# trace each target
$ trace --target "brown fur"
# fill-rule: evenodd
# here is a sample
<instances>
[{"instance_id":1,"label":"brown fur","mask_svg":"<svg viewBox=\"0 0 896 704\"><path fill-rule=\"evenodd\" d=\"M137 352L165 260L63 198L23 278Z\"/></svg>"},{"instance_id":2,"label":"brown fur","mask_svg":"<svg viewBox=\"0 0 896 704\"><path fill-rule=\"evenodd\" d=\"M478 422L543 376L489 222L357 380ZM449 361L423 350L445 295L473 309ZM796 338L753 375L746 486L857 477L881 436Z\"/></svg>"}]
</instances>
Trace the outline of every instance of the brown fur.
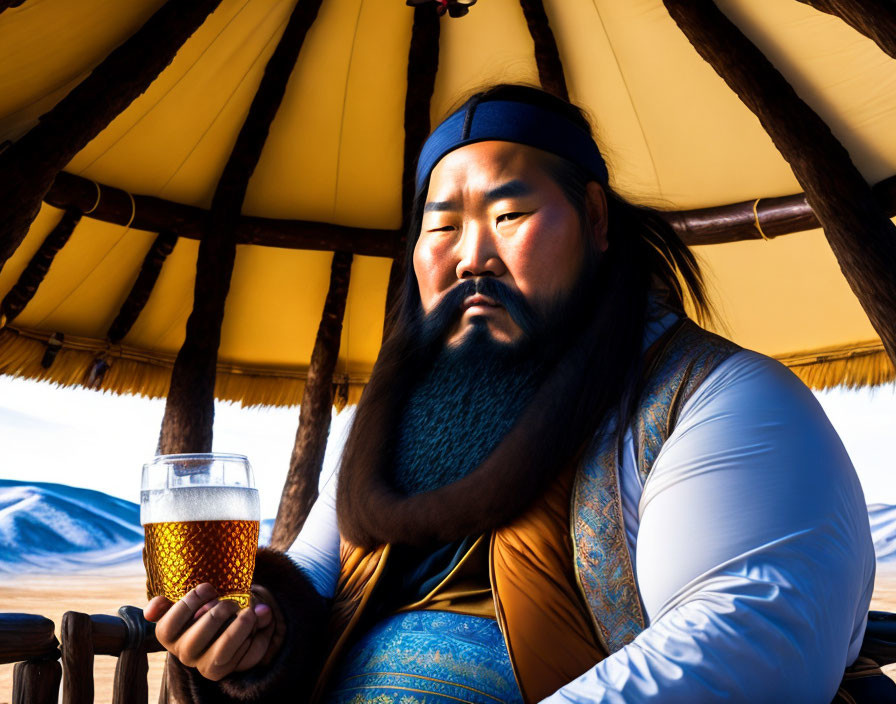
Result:
<instances>
[{"instance_id":1,"label":"brown fur","mask_svg":"<svg viewBox=\"0 0 896 704\"><path fill-rule=\"evenodd\" d=\"M398 333L387 341L362 400L343 457L337 492L337 512L342 536L357 546L370 548L387 542L421 545L446 542L481 533L505 524L526 509L552 477L582 452L598 426L619 397L620 389L608 389L604 371L590 364L598 347L612 343L602 331L607 329L605 316L596 314L550 372L514 427L482 464L462 479L432 491L406 496L393 489L386 478L389 431L395 426L404 398L395 389L407 384L401 377L408 373L401 363L403 342Z\"/></svg>"},{"instance_id":2,"label":"brown fur","mask_svg":"<svg viewBox=\"0 0 896 704\"><path fill-rule=\"evenodd\" d=\"M270 591L285 623L286 631L283 644L270 665L257 667L242 673L232 675L215 682L203 678L196 669L184 666L171 655L168 659L168 686L177 702L185 704L253 704L265 702L308 702L325 653L326 641L325 631L330 608L302 572L285 554L261 547L257 553L254 583L264 586Z\"/></svg>"}]
</instances>

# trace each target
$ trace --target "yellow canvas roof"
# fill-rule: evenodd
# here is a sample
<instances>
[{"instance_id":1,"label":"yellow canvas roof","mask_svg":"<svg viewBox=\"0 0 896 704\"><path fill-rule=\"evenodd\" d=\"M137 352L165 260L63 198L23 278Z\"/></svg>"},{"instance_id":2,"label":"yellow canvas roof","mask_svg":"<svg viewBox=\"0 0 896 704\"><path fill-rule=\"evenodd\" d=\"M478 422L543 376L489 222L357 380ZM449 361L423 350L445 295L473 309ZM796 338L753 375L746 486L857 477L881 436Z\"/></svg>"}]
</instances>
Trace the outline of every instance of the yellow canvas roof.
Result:
<instances>
[{"instance_id":1,"label":"yellow canvas roof","mask_svg":"<svg viewBox=\"0 0 896 704\"><path fill-rule=\"evenodd\" d=\"M658 0L544 0L573 101L588 109L618 190L637 201L669 209L699 208L797 193L803 190L757 120L693 48ZM403 117L412 10L397 0L325 0L302 49L245 198L243 214L393 230L401 224ZM143 195L206 208L273 49L295 3L291 0L224 0L150 87L64 167L66 172ZM106 352L111 365L102 388L163 396L191 309L198 241L181 238L166 261L147 305L122 343L110 348L105 337L156 234L83 217L25 310L0 333L0 372L82 384L96 355ZM719 315L716 328L742 345L782 359L813 385L880 383L893 375L878 338L842 275L821 230L775 238L697 247ZM896 174L896 62L843 22L801 3L775 0L727 0L718 4L778 68L806 102L825 120L870 184ZM329 281L331 253L241 244L227 301L219 359L217 396L246 403L298 403ZM84 0L78 3L44 0L0 13L0 141L17 139L163 4L160 0ZM495 82L538 82L532 43L518 0L480 0L464 18L442 17L439 64L431 112L434 123L471 90ZM379 349L390 262L385 257L355 256L336 377L350 379L355 401ZM22 245L0 272L0 297L8 292L63 212L45 204ZM63 349L48 370L40 364L49 335L63 333Z\"/></svg>"}]
</instances>

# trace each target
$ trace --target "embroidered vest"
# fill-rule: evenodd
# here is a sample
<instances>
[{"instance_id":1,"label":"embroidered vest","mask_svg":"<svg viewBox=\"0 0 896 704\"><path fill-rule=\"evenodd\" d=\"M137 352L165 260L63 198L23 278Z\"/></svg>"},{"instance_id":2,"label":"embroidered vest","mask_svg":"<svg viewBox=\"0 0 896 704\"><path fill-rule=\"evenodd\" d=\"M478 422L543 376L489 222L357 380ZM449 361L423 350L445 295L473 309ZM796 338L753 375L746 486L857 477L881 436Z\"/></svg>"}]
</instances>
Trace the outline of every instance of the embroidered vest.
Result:
<instances>
[{"instance_id":1,"label":"embroidered vest","mask_svg":"<svg viewBox=\"0 0 896 704\"><path fill-rule=\"evenodd\" d=\"M614 653L629 643L647 626L626 541L619 484L619 462L621 439L617 434L607 438L598 451L596 460L583 466L577 475L573 491L571 521L575 555L575 571L602 647L608 653ZM682 405L716 367L740 348L730 341L703 330L686 319L675 331L664 349L657 355L640 399L633 430L638 470L643 483L648 477L659 450L674 428Z\"/></svg>"},{"instance_id":2,"label":"embroidered vest","mask_svg":"<svg viewBox=\"0 0 896 704\"><path fill-rule=\"evenodd\" d=\"M492 532L490 547L490 579L498 618L524 701L536 703L633 639L646 625L625 535L619 484L620 437L613 432L600 445L595 456L561 473L541 498L514 521ZM639 472L645 480L664 441L671 433L683 403L719 364L740 349L735 344L702 329L687 319L676 324L650 367L635 416L634 433ZM389 545L368 552L343 541L341 570L331 620L331 649L313 698L319 699L373 592L389 553Z\"/></svg>"}]
</instances>

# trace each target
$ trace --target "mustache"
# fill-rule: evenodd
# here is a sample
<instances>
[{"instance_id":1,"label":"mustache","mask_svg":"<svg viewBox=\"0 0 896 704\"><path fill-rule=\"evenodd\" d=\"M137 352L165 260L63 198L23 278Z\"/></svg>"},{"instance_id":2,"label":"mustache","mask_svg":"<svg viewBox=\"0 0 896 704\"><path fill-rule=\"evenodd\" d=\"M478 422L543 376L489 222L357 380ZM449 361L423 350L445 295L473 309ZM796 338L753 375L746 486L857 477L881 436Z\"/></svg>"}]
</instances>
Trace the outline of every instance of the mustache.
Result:
<instances>
[{"instance_id":1,"label":"mustache","mask_svg":"<svg viewBox=\"0 0 896 704\"><path fill-rule=\"evenodd\" d=\"M505 284L489 277L480 277L473 279L463 280L447 291L437 305L423 317L420 327L420 336L423 344L428 345L442 339L450 327L462 314L464 300L475 294L480 294L488 297L506 309L508 313L521 330L525 339L529 339L537 332L541 323L540 317L533 307L522 295Z\"/></svg>"}]
</instances>

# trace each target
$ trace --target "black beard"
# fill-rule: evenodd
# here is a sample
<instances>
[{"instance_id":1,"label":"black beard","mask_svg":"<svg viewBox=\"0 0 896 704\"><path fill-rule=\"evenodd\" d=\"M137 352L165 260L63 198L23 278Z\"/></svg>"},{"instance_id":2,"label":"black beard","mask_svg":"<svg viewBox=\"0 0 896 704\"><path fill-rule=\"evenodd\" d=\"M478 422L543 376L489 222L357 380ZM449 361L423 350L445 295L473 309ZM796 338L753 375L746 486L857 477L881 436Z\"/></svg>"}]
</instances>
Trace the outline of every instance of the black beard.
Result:
<instances>
[{"instance_id":1,"label":"black beard","mask_svg":"<svg viewBox=\"0 0 896 704\"><path fill-rule=\"evenodd\" d=\"M412 393L426 378L443 347L444 334L423 345L419 294L412 288L406 291L360 402L343 452L336 498L340 532L348 543L369 549L388 542L422 546L443 544L503 526L524 511L558 472L565 470L585 449L605 420L616 411L622 423L637 393L649 277L646 268L636 266L637 243L624 242L604 257L587 257L578 281L562 306L541 317L546 325L531 338L531 352L543 359L534 393L497 446L468 474L437 489L409 495L395 489L390 480L393 473L396 434ZM553 308L539 301L536 310Z\"/></svg>"},{"instance_id":2,"label":"black beard","mask_svg":"<svg viewBox=\"0 0 896 704\"><path fill-rule=\"evenodd\" d=\"M541 377L541 363L522 346L495 342L483 324L475 324L459 346L442 349L428 372L413 388L401 414L395 438L391 482L395 489L406 495L434 489L461 478L477 467L508 432L532 396Z\"/></svg>"},{"instance_id":3,"label":"black beard","mask_svg":"<svg viewBox=\"0 0 896 704\"><path fill-rule=\"evenodd\" d=\"M495 279L485 278L463 281L445 294L437 307L417 323L421 342L433 362L420 369L405 402L392 442L391 483L395 489L406 495L432 490L461 478L477 467L503 439L533 396L545 374L578 328L575 323L584 311L597 269L596 262L588 260L570 294L545 305L535 308L520 294ZM491 335L484 318L473 317L469 331L457 346L447 347L444 342L450 329L463 313L462 302L475 293L486 295L505 307L522 332L520 339L512 343L497 342Z\"/></svg>"}]
</instances>

